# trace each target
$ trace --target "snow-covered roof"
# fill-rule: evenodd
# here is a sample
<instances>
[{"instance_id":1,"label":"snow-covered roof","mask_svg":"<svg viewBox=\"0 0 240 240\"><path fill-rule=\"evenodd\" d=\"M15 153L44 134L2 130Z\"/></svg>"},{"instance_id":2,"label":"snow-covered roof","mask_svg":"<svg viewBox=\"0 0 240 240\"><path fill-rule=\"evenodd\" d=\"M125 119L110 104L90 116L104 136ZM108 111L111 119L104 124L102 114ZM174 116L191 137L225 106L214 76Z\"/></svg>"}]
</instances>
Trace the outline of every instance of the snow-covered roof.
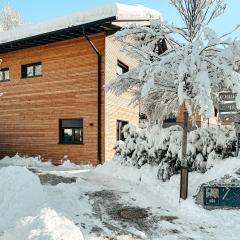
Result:
<instances>
[{"instance_id":1,"label":"snow-covered roof","mask_svg":"<svg viewBox=\"0 0 240 240\"><path fill-rule=\"evenodd\" d=\"M2 44L40 35L47 33L53 32L71 27L82 25L89 23L94 22L105 19L115 18L115 21L144 21L152 19L156 19L160 18L160 14L158 10L148 8L142 5L130 5L115 3L111 4L106 4L98 6L94 8L82 11L66 16L57 18L53 20L45 22L25 25L5 32L0 32L0 44Z\"/></svg>"}]
</instances>

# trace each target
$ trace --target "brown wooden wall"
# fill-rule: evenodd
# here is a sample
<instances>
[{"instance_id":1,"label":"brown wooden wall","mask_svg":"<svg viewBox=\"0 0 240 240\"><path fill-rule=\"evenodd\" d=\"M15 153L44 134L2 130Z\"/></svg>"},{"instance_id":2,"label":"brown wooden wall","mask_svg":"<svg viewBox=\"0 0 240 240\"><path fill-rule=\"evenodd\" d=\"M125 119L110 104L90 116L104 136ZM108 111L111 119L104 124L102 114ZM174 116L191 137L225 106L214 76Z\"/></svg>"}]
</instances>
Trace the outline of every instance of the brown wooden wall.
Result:
<instances>
[{"instance_id":1,"label":"brown wooden wall","mask_svg":"<svg viewBox=\"0 0 240 240\"><path fill-rule=\"evenodd\" d=\"M0 98L0 156L11 155L18 153L30 155L40 155L45 159L50 159L54 161L59 161L66 155L70 159L76 163L97 163L97 131L98 127L97 118L97 56L87 41L83 38L76 39L59 42L0 55L3 61L0 68L9 67L10 71L10 81L6 82L0 82L0 91L4 93ZM83 118L84 122L84 145L67 145L59 144L59 119L68 119L71 118ZM43 76L33 78L21 79L21 65L37 62L42 61L43 72ZM104 80L104 67L105 33L89 36L102 54L103 58L102 77ZM102 115L104 118L104 91L102 91ZM102 122L102 136L104 139L104 119ZM104 160L104 144L102 144L102 157Z\"/></svg>"}]
</instances>

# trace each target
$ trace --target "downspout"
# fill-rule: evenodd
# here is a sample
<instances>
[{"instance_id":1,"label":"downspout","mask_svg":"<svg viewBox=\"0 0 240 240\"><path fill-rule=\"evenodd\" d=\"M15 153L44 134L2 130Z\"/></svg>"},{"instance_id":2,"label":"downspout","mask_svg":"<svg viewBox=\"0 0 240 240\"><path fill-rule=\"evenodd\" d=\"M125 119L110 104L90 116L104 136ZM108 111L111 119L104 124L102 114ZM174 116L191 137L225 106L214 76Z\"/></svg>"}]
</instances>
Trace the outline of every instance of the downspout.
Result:
<instances>
[{"instance_id":1,"label":"downspout","mask_svg":"<svg viewBox=\"0 0 240 240\"><path fill-rule=\"evenodd\" d=\"M88 36L83 29L84 36L86 40L87 40L94 51L96 53L98 62L98 141L97 145L98 151L97 150L98 162L100 164L102 164L102 159L101 155L102 151L101 146L102 141L101 132L102 128L101 125L102 115L101 110L102 96L101 92L102 80L102 76L101 72L102 68L102 58L101 54L94 44L89 38Z\"/></svg>"}]
</instances>

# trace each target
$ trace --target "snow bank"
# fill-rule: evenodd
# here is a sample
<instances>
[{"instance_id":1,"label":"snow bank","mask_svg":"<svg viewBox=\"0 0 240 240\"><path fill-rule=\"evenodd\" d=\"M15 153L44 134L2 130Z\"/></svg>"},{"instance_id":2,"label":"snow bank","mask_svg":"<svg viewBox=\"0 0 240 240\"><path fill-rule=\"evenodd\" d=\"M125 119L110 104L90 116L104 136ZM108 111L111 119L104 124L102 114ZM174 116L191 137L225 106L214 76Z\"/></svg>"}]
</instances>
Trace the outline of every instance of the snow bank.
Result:
<instances>
[{"instance_id":1,"label":"snow bank","mask_svg":"<svg viewBox=\"0 0 240 240\"><path fill-rule=\"evenodd\" d=\"M139 169L132 166L127 166L121 165L119 161L113 160L115 161L108 162L96 168L95 172L99 174L109 175L115 178L121 179L127 181L133 182L141 185L145 188L156 194L157 196L161 196L161 205L168 209L175 210L179 208L179 197L180 175L176 175L172 176L170 180L166 182L162 182L157 179L157 174L158 168L152 166L148 164ZM187 207L186 211L189 211L189 215L194 215L191 211L196 207L194 202L193 197L198 191L199 186L204 183L219 179L227 175L240 178L236 173L239 168L240 170L240 158L235 158L219 159L213 162L212 168L205 173L193 172L189 173L189 194L190 198L187 200L187 204L183 208ZM197 211L199 209L195 209Z\"/></svg>"},{"instance_id":2,"label":"snow bank","mask_svg":"<svg viewBox=\"0 0 240 240\"><path fill-rule=\"evenodd\" d=\"M22 217L32 215L44 204L44 193L38 177L26 169L21 167L12 166L0 169L0 187L1 191L0 196L0 231L6 228L14 226L16 219Z\"/></svg>"},{"instance_id":3,"label":"snow bank","mask_svg":"<svg viewBox=\"0 0 240 240\"><path fill-rule=\"evenodd\" d=\"M140 183L150 185L152 184L157 185L159 184L159 180L157 179L158 167L150 166L152 165L147 164L140 168L139 169L135 167L130 165L126 166L127 165L122 165L120 161L119 161L115 159L113 161L107 162L102 165L98 165L94 171L105 175L113 175L114 177L128 181L131 181L137 183L142 182Z\"/></svg>"},{"instance_id":4,"label":"snow bank","mask_svg":"<svg viewBox=\"0 0 240 240\"><path fill-rule=\"evenodd\" d=\"M64 239L71 240L83 240L82 234L79 228L75 226L73 222L63 216L62 216L52 209L44 208L40 212L37 216L33 217L28 217L18 220L17 224L15 229L10 229L6 231L0 240L17 240L15 239L22 240L66 240Z\"/></svg>"},{"instance_id":5,"label":"snow bank","mask_svg":"<svg viewBox=\"0 0 240 240\"><path fill-rule=\"evenodd\" d=\"M73 163L69 160L65 160L62 165L56 166L55 166L50 162L41 161L40 157L21 157L18 155L13 156L15 157L11 157L7 156L0 160L0 167L3 166L21 166L29 168L35 168L53 170L57 171L68 170L89 170L93 168L93 166L91 165L77 165Z\"/></svg>"},{"instance_id":6,"label":"snow bank","mask_svg":"<svg viewBox=\"0 0 240 240\"><path fill-rule=\"evenodd\" d=\"M0 196L0 240L57 240L61 240L65 239L72 240L82 240L83 238L80 229L73 222L54 210L46 207L50 204L46 202L46 196L44 193L43 188L38 177L24 167L14 166L0 168L0 187L1 191Z\"/></svg>"},{"instance_id":7,"label":"snow bank","mask_svg":"<svg viewBox=\"0 0 240 240\"><path fill-rule=\"evenodd\" d=\"M73 163L69 160L65 160L62 165L57 166L56 169L78 169L85 170L89 170L93 168L93 165L87 164L83 164L77 165Z\"/></svg>"},{"instance_id":8,"label":"snow bank","mask_svg":"<svg viewBox=\"0 0 240 240\"><path fill-rule=\"evenodd\" d=\"M25 38L30 37L71 27L81 25L92 22L113 17L116 17L117 20L125 21L130 20L145 20L156 19L160 18L160 13L156 10L145 7L142 5L128 5L115 3L109 4L101 5L97 7L66 16L57 18L57 19L50 21L36 24L26 25L1 33L0 38L0 44L3 43L14 41Z\"/></svg>"},{"instance_id":9,"label":"snow bank","mask_svg":"<svg viewBox=\"0 0 240 240\"><path fill-rule=\"evenodd\" d=\"M18 166L35 167L40 167L44 166L47 167L54 166L50 163L52 162L45 162L41 161L39 157L21 157L18 155L13 156L15 157L11 157L7 156L0 160L0 164L3 165L13 165Z\"/></svg>"}]
</instances>

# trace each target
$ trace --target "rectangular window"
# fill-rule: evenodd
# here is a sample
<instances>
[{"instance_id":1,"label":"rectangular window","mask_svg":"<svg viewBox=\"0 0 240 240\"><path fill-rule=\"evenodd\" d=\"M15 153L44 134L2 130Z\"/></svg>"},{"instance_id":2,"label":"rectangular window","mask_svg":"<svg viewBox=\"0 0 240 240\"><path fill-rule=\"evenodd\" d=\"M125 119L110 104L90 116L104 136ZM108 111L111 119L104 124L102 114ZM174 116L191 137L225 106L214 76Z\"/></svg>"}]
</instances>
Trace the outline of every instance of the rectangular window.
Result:
<instances>
[{"instance_id":1,"label":"rectangular window","mask_svg":"<svg viewBox=\"0 0 240 240\"><path fill-rule=\"evenodd\" d=\"M83 144L83 119L62 119L59 121L60 127L60 143L63 144Z\"/></svg>"},{"instance_id":2,"label":"rectangular window","mask_svg":"<svg viewBox=\"0 0 240 240\"><path fill-rule=\"evenodd\" d=\"M22 66L21 72L22 78L24 78L37 77L42 76L42 63L40 62L31 64L23 65Z\"/></svg>"},{"instance_id":3,"label":"rectangular window","mask_svg":"<svg viewBox=\"0 0 240 240\"><path fill-rule=\"evenodd\" d=\"M129 67L125 64L118 60L117 65L117 75L121 75L129 71Z\"/></svg>"},{"instance_id":4,"label":"rectangular window","mask_svg":"<svg viewBox=\"0 0 240 240\"><path fill-rule=\"evenodd\" d=\"M117 120L117 141L122 140L120 141L124 141L125 139L123 132L124 125L125 127L128 123L128 121Z\"/></svg>"},{"instance_id":5,"label":"rectangular window","mask_svg":"<svg viewBox=\"0 0 240 240\"><path fill-rule=\"evenodd\" d=\"M3 68L5 69L1 69L0 72L0 81L6 81L10 79L9 70L9 68Z\"/></svg>"}]
</instances>

